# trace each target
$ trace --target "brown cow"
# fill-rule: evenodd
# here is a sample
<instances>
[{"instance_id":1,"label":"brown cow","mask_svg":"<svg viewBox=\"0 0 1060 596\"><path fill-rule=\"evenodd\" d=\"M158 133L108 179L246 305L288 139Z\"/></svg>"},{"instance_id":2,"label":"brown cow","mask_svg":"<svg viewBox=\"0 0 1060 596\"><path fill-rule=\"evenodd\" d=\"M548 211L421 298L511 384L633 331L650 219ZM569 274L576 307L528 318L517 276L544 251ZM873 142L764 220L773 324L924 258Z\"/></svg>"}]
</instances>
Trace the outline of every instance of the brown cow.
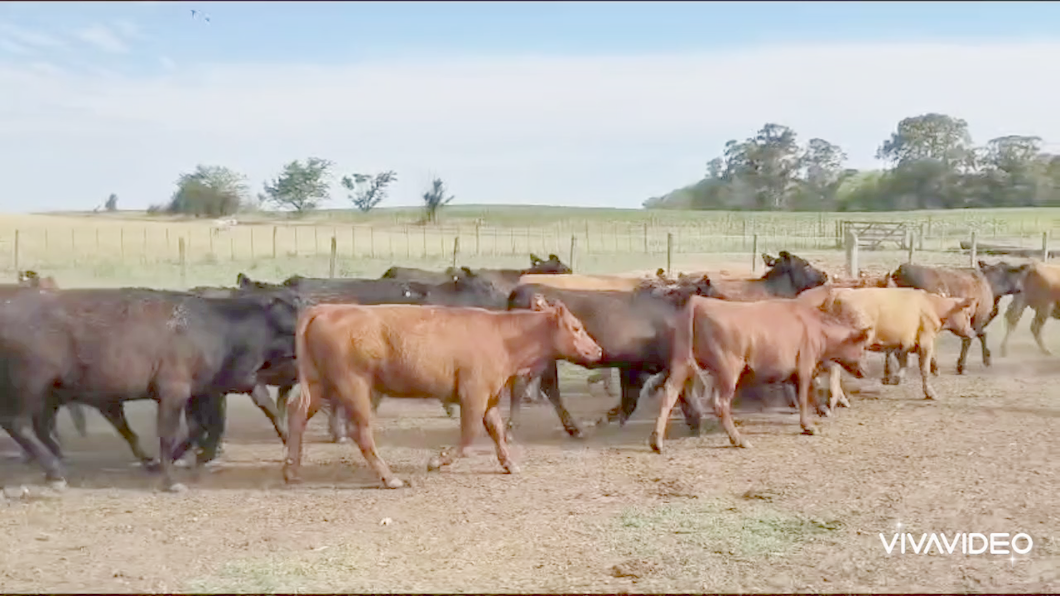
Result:
<instances>
[{"instance_id":1,"label":"brown cow","mask_svg":"<svg viewBox=\"0 0 1060 596\"><path fill-rule=\"evenodd\" d=\"M886 351L884 384L898 385L904 374L908 353L914 350L918 353L925 399L935 399L937 395L929 383L930 369L938 333L942 330L948 330L969 341L976 335L972 320L978 301L975 297L959 298L946 297L913 288L844 288L834 290L821 309L832 314L854 313L853 317L872 331L868 349ZM890 375L890 351L898 351L899 371L895 377ZM832 370L833 392L838 382L839 371ZM833 394L832 403L838 398Z\"/></svg>"},{"instance_id":2,"label":"brown cow","mask_svg":"<svg viewBox=\"0 0 1060 596\"><path fill-rule=\"evenodd\" d=\"M654 451L661 453L667 422L681 390L694 379L700 366L713 376L715 412L735 446L751 446L738 433L731 414L731 402L738 385L753 382L795 382L797 386L801 426L805 434L816 433L809 414L809 390L813 379L822 364L836 362L858 377L863 376L861 357L870 335L870 329L854 327L852 322L835 317L795 300L766 300L755 302L733 302L693 296L685 307L684 322L676 331L668 377L663 385L664 397L650 444Z\"/></svg>"},{"instance_id":3,"label":"brown cow","mask_svg":"<svg viewBox=\"0 0 1060 596\"><path fill-rule=\"evenodd\" d=\"M993 316L994 296L989 280L976 268L956 268L934 267L904 263L890 275L896 286L906 288L916 288L929 292L957 298L971 298L974 302L972 325L981 343L983 366L991 366L991 355L987 345L986 328ZM957 363L957 374L963 374L968 351L973 339L962 337L961 348Z\"/></svg>"},{"instance_id":4,"label":"brown cow","mask_svg":"<svg viewBox=\"0 0 1060 596\"><path fill-rule=\"evenodd\" d=\"M301 456L301 438L307 421L325 400L341 402L356 425L356 440L364 457L387 489L404 486L376 452L372 429L371 394L373 389L394 397L430 397L461 404L461 441L456 450L446 449L429 463L428 470L438 469L465 455L477 433L477 423L481 420L495 443L499 461L509 474L519 471L510 456L498 402L502 392L516 376L539 373L547 363L557 358L588 364L601 358L602 350L561 302L550 303L538 296L531 311L496 312L478 308L403 306L318 305L305 310L300 317L296 338L296 352L301 390L299 399L288 403L288 443L283 473L286 482L297 482Z\"/></svg>"}]
</instances>

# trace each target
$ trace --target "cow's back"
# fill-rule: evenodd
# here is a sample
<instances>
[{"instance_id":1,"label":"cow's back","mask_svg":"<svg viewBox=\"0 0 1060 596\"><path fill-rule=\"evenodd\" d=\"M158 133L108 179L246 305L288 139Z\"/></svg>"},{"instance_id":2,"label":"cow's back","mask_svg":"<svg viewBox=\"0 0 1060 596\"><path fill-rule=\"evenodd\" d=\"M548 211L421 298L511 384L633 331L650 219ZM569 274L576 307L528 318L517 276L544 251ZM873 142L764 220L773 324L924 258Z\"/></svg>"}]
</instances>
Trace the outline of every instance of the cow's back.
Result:
<instances>
[{"instance_id":1,"label":"cow's back","mask_svg":"<svg viewBox=\"0 0 1060 596\"><path fill-rule=\"evenodd\" d=\"M1023 283L1023 290L1027 303L1033 307L1042 306L1060 300L1060 266L1039 262L1032 263Z\"/></svg>"},{"instance_id":2,"label":"cow's back","mask_svg":"<svg viewBox=\"0 0 1060 596\"><path fill-rule=\"evenodd\" d=\"M614 276L594 276L575 274L524 274L519 277L519 285L534 284L568 289L583 290L598 290L631 291L635 290L641 282L638 279Z\"/></svg>"},{"instance_id":3,"label":"cow's back","mask_svg":"<svg viewBox=\"0 0 1060 596\"><path fill-rule=\"evenodd\" d=\"M900 266L892 277L898 287L915 288L950 297L973 298L977 301L972 321L974 327L979 328L988 322L993 308L994 298L993 291L986 277L977 268L956 268L932 267L907 263Z\"/></svg>"},{"instance_id":4,"label":"cow's back","mask_svg":"<svg viewBox=\"0 0 1060 596\"><path fill-rule=\"evenodd\" d=\"M917 341L924 327L934 327L936 332L940 324L932 306L928 303L925 291L913 288L843 288L835 290L832 300L824 308L834 315L856 320L855 324L872 327L872 344L912 346Z\"/></svg>"}]
</instances>

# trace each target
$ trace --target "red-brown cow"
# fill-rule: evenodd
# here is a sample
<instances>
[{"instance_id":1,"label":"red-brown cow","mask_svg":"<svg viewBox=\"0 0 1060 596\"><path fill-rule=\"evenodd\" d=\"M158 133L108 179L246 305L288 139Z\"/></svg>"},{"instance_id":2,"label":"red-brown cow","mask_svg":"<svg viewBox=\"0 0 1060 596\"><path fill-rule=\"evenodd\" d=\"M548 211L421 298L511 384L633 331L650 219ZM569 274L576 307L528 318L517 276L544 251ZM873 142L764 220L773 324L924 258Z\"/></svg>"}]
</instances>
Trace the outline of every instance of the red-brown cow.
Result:
<instances>
[{"instance_id":1,"label":"red-brown cow","mask_svg":"<svg viewBox=\"0 0 1060 596\"><path fill-rule=\"evenodd\" d=\"M801 427L806 434L815 434L809 411L809 390L814 377L823 364L835 362L859 378L865 375L860 362L871 331L863 327L853 328L853 322L832 316L797 300L776 299L753 302L732 302L710 298L692 297L685 308L685 322L675 332L673 354L660 411L650 442L652 449L661 453L667 422L681 390L693 380L699 366L711 373L714 381L714 408L733 444L742 447L751 446L737 432L731 413L731 402L738 384L766 382L793 382L797 385Z\"/></svg>"},{"instance_id":2,"label":"red-brown cow","mask_svg":"<svg viewBox=\"0 0 1060 596\"><path fill-rule=\"evenodd\" d=\"M316 305L301 314L295 342L301 390L299 398L288 403L288 437L284 476L286 482L297 482L301 456L301 439L306 422L325 401L342 403L356 426L356 440L363 456L387 488L398 488L404 484L377 454L372 431L371 392L378 391L393 397L435 398L461 405L461 442L455 452L448 448L429 462L428 470L438 469L465 455L477 433L477 423L483 423L496 445L498 459L508 474L519 471L510 456L498 402L502 391L518 376L541 372L547 363L558 358L587 365L600 359L603 351L585 331L581 322L559 301L551 303L538 296L531 311L499 312L469 307Z\"/></svg>"}]
</instances>

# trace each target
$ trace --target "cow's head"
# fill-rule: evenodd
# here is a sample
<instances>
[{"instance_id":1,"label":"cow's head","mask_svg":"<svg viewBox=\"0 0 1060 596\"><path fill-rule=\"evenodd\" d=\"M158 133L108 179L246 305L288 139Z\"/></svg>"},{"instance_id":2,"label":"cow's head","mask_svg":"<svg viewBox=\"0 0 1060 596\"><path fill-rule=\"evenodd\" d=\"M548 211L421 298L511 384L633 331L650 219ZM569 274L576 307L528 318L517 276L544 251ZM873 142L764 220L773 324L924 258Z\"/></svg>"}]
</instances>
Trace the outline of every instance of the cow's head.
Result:
<instances>
[{"instance_id":1,"label":"cow's head","mask_svg":"<svg viewBox=\"0 0 1060 596\"><path fill-rule=\"evenodd\" d=\"M772 266L761 279L778 283L785 282L790 285L790 289L796 294L808 289L822 285L828 282L829 278L827 273L816 268L803 258L793 255L786 251L781 251L773 262Z\"/></svg>"},{"instance_id":2,"label":"cow's head","mask_svg":"<svg viewBox=\"0 0 1060 596\"><path fill-rule=\"evenodd\" d=\"M276 362L295 358L295 350L294 339L297 326L298 312L303 305L299 296L293 291L284 289L265 293L258 293L254 292L245 294L240 299L250 301L264 312L264 316L269 332L264 356L266 362Z\"/></svg>"},{"instance_id":3,"label":"cow's head","mask_svg":"<svg viewBox=\"0 0 1060 596\"><path fill-rule=\"evenodd\" d=\"M497 287L490 278L480 275L465 267L462 272L462 275L455 277L453 287L457 293L472 295L485 298L494 298L498 300L503 300L506 296Z\"/></svg>"},{"instance_id":4,"label":"cow's head","mask_svg":"<svg viewBox=\"0 0 1060 596\"><path fill-rule=\"evenodd\" d=\"M558 356L576 363L593 363L599 361L602 356L602 349L586 331L582 322L570 312L564 304L558 300L550 302L540 294L534 294L531 300L531 310L547 313L553 317L556 323L555 348Z\"/></svg>"},{"instance_id":5,"label":"cow's head","mask_svg":"<svg viewBox=\"0 0 1060 596\"><path fill-rule=\"evenodd\" d=\"M849 319L837 318L825 314L825 352L821 360L835 362L857 378L865 377L864 360L864 351L868 347L873 334L873 328L865 324L853 323Z\"/></svg>"},{"instance_id":6,"label":"cow's head","mask_svg":"<svg viewBox=\"0 0 1060 596\"><path fill-rule=\"evenodd\" d=\"M957 298L939 296L934 299L942 301L943 307L941 311L942 330L948 330L962 338L969 339L975 338L977 334L972 325L972 320L978 305L977 297Z\"/></svg>"},{"instance_id":7,"label":"cow's head","mask_svg":"<svg viewBox=\"0 0 1060 596\"><path fill-rule=\"evenodd\" d=\"M995 298L1007 295L1017 294L1021 292L1024 279L1027 273L1031 268L1030 264L1013 265L1002 261L995 264L989 264L979 259L977 265L979 270L987 280Z\"/></svg>"},{"instance_id":8,"label":"cow's head","mask_svg":"<svg viewBox=\"0 0 1060 596\"><path fill-rule=\"evenodd\" d=\"M762 253L761 257L762 257L763 262L767 268L774 267L777 263L778 259L773 257L767 253Z\"/></svg>"},{"instance_id":9,"label":"cow's head","mask_svg":"<svg viewBox=\"0 0 1060 596\"><path fill-rule=\"evenodd\" d=\"M561 261L559 257L554 254L550 254L548 260L544 260L532 253L530 255L531 267L523 271L524 274L569 274L573 273L572 269Z\"/></svg>"}]
</instances>

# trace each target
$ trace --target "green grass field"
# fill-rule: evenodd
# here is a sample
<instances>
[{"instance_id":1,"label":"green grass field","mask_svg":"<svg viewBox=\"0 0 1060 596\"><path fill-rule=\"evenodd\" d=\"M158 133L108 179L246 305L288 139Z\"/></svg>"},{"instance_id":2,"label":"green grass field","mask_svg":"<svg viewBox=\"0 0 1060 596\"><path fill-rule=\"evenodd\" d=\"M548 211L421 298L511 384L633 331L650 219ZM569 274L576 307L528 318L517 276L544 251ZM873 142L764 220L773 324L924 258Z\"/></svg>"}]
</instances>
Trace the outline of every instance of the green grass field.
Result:
<instances>
[{"instance_id":1,"label":"green grass field","mask_svg":"<svg viewBox=\"0 0 1060 596\"><path fill-rule=\"evenodd\" d=\"M553 253L573 262L577 271L601 273L648 270L666 266L668 249L675 269L705 263L750 263L754 254L787 250L800 253L838 253L840 220L912 222L923 239L919 246L926 252L943 253L954 250L975 231L982 242L997 241L1039 248L1042 233L1060 227L1060 209L963 210L857 214L843 213L764 213L521 206L455 206L444 210L440 224L422 225L421 211L413 208L380 209L367 214L345 210L327 210L299 219L264 213L238 215L239 225L226 230L212 230L213 220L150 216L142 212L7 215L0 219L0 268L12 279L17 269L36 269L56 276L66 286L138 285L173 288L233 283L238 272L265 279L281 279L293 274L329 276L333 237L335 246L334 275L339 276L377 276L394 264L440 268L455 263L470 266L522 266L531 252L544 256Z\"/></svg>"}]
</instances>

